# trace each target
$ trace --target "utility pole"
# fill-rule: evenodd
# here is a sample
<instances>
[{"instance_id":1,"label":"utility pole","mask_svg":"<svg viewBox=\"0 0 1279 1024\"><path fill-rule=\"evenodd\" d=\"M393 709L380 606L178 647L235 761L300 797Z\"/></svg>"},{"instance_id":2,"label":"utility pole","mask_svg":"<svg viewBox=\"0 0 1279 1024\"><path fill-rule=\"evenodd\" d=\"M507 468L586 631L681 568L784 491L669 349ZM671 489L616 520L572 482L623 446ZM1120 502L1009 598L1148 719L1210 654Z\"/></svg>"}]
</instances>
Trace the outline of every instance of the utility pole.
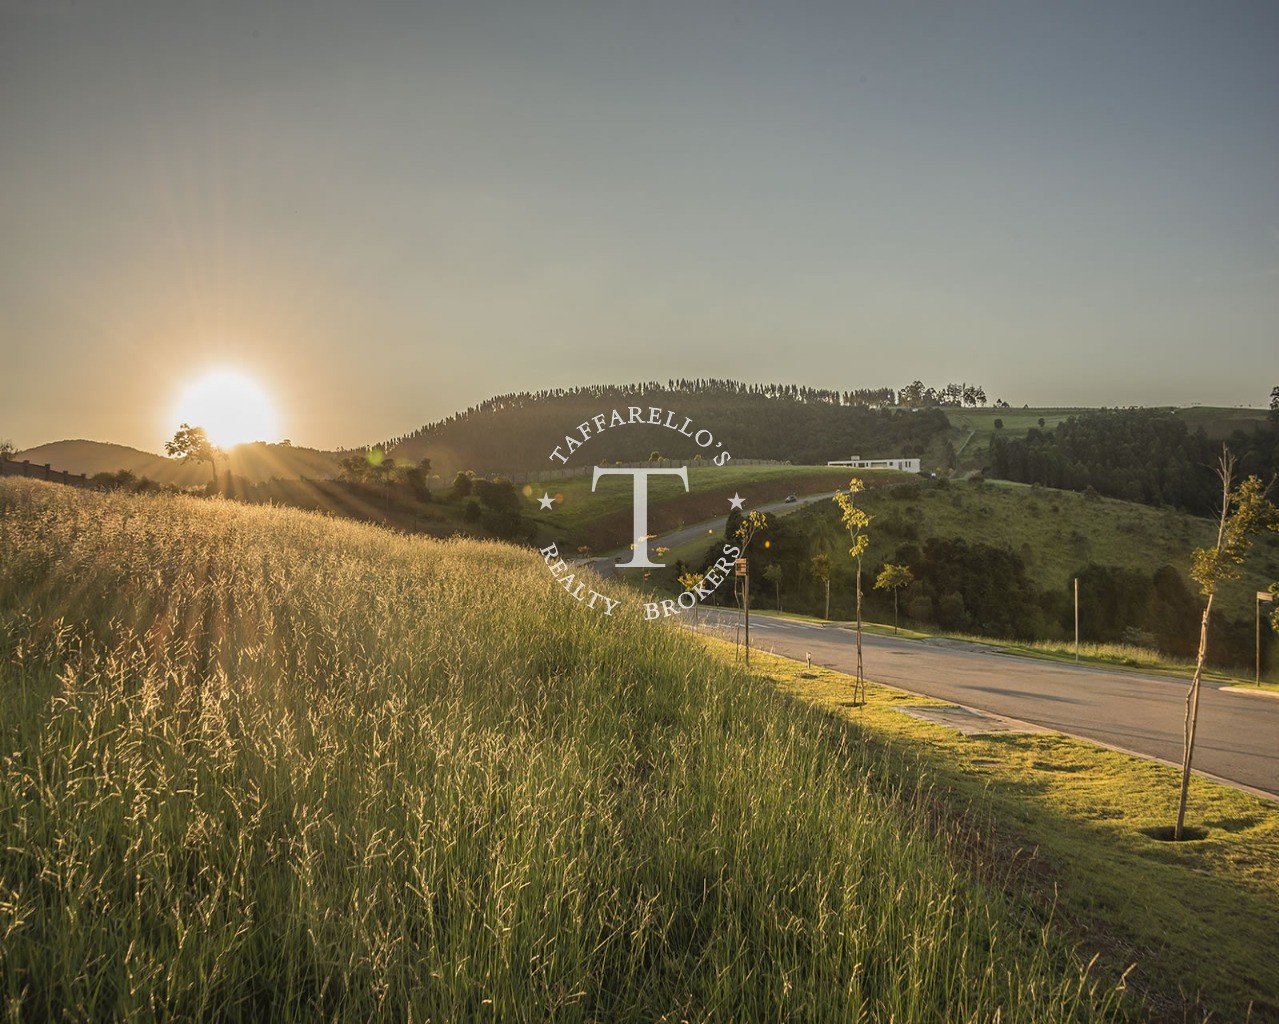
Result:
<instances>
[{"instance_id":1,"label":"utility pole","mask_svg":"<svg viewBox=\"0 0 1279 1024\"><path fill-rule=\"evenodd\" d=\"M1074 630L1075 634L1074 645L1075 661L1077 665L1079 661L1079 582L1078 577L1074 577Z\"/></svg>"},{"instance_id":2,"label":"utility pole","mask_svg":"<svg viewBox=\"0 0 1279 1024\"><path fill-rule=\"evenodd\" d=\"M749 668L750 655L749 608L749 586L748 563L746 559L740 558L735 561L735 573L743 579L743 600L745 635L745 665Z\"/></svg>"},{"instance_id":3,"label":"utility pole","mask_svg":"<svg viewBox=\"0 0 1279 1024\"><path fill-rule=\"evenodd\" d=\"M1260 604L1264 602L1273 602L1275 596L1268 591L1257 591L1255 605L1256 613L1255 631L1256 641L1255 683L1259 688L1260 682Z\"/></svg>"}]
</instances>

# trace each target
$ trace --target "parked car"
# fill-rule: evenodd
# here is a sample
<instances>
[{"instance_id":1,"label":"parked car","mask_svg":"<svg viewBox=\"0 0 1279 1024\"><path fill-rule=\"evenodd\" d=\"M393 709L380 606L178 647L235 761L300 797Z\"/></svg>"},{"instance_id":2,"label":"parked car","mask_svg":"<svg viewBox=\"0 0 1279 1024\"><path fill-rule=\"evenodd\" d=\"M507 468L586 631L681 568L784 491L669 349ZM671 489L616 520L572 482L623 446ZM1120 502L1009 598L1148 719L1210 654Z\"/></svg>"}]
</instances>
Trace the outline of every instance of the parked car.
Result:
<instances>
[{"instance_id":1,"label":"parked car","mask_svg":"<svg viewBox=\"0 0 1279 1024\"><path fill-rule=\"evenodd\" d=\"M796 495L792 493L784 499L785 503L793 503L799 501Z\"/></svg>"}]
</instances>

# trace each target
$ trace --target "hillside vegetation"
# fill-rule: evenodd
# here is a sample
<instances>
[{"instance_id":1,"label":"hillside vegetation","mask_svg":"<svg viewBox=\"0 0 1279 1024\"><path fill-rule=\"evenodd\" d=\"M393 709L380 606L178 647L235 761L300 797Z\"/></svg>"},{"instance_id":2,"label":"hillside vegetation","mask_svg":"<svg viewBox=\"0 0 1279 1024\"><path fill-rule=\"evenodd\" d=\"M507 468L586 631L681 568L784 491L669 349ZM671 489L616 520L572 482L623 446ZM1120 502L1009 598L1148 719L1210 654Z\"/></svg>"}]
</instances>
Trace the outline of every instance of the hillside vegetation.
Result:
<instances>
[{"instance_id":1,"label":"hillside vegetation","mask_svg":"<svg viewBox=\"0 0 1279 1024\"><path fill-rule=\"evenodd\" d=\"M867 457L918 457L948 428L945 414L938 408L922 409L870 407L864 394L785 386L750 385L732 381L699 380L614 386L607 385L539 393L501 396L385 443L390 453L403 462L427 457L446 480L459 469L487 473L536 473L561 466L548 456L570 434L597 414L608 416L615 407L626 418L628 408L673 410L677 426L689 417L691 433L705 427L724 448L702 449L676 429L638 424L603 431L591 437L573 465L642 461L655 451L670 459L690 459L728 451L736 457L818 464L855 455Z\"/></svg>"},{"instance_id":2,"label":"hillside vegetation","mask_svg":"<svg viewBox=\"0 0 1279 1024\"><path fill-rule=\"evenodd\" d=\"M993 477L1082 491L1090 489L1104 495L1155 505L1169 505L1201 515L1214 515L1219 492L1213 471L1222 451L1222 441L1210 438L1202 426L1215 421L1201 420L1192 432L1196 419L1162 409L1130 409L1122 410L1094 410L1068 418L1053 429L1028 428L1022 437L998 431L991 442L987 468ZM1269 483L1279 474L1279 419L1255 422L1250 429L1237 429L1224 441L1238 460L1240 475L1255 474Z\"/></svg>"},{"instance_id":3,"label":"hillside vegetation","mask_svg":"<svg viewBox=\"0 0 1279 1024\"><path fill-rule=\"evenodd\" d=\"M1073 636L1072 579L1080 577L1082 640L1152 646L1179 657L1193 656L1202 606L1188 573L1193 549L1214 543L1216 530L1210 520L1167 509L1048 488L976 481L919 481L867 489L858 501L873 516L864 582L868 616L880 622L893 622L893 597L871 587L884 563L905 564L916 581L899 593L900 622L930 629L1026 640L1049 640ZM832 618L852 618L852 563L846 554L848 540L833 502L819 502L769 523L769 548L753 548L752 576L779 565L781 605L788 610L819 615L824 609L824 587L811 573L811 558L825 552L833 561ZM1208 654L1219 665L1252 665L1254 656L1253 594L1279 579L1279 534L1260 535L1240 580L1221 588ZM1274 645L1266 634L1263 649Z\"/></svg>"},{"instance_id":4,"label":"hillside vegetation","mask_svg":"<svg viewBox=\"0 0 1279 1024\"><path fill-rule=\"evenodd\" d=\"M675 631L633 628L566 603L536 556L502 545L422 540L293 511L168 496L103 495L8 479L0 482L0 980L11 1019L314 1019L1086 1021L1110 1015L1074 957L1022 905L1004 869L933 814L928 781L883 773L853 726L783 698Z\"/></svg>"}]
</instances>

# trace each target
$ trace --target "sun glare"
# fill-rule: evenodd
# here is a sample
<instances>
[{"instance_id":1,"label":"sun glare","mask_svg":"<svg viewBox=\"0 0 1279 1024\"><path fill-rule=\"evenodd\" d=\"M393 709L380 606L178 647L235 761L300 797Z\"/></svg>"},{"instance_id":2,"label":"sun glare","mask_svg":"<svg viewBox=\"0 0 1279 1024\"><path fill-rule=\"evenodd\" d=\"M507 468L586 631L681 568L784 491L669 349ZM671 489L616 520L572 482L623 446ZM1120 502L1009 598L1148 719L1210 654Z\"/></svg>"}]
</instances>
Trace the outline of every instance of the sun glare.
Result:
<instances>
[{"instance_id":1,"label":"sun glare","mask_svg":"<svg viewBox=\"0 0 1279 1024\"><path fill-rule=\"evenodd\" d=\"M218 446L227 447L250 441L278 441L278 421L272 402L264 390L252 379L236 371L223 370L209 373L187 387L178 400L173 413L174 426L183 423L204 427L210 440Z\"/></svg>"}]
</instances>

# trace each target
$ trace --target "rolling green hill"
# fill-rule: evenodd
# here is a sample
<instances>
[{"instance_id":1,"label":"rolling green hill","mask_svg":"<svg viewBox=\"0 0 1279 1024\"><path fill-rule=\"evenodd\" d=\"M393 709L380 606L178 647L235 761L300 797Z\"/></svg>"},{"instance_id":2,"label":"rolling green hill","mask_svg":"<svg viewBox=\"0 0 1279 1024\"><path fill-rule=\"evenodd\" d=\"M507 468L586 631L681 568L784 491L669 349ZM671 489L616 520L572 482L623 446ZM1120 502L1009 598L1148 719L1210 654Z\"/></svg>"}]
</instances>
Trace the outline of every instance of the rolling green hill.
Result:
<instances>
[{"instance_id":1,"label":"rolling green hill","mask_svg":"<svg viewBox=\"0 0 1279 1024\"><path fill-rule=\"evenodd\" d=\"M869 612L880 621L891 621L892 598L870 589L879 567L888 562L908 564L921 582L901 594L902 621L996 636L1053 639L1069 634L1072 578L1081 574L1083 640L1117 640L1127 627L1157 639L1166 631L1180 656L1197 640L1198 595L1187 577L1192 550L1213 543L1216 529L1209 520L1167 509L1027 485L964 481L918 482L867 489L858 501L872 516L865 582ZM852 566L844 553L849 543L833 503L819 501L773 523L769 550L755 549L753 573L775 563L782 567L781 603L792 611L820 612L823 589L811 575L809 561L814 553L828 553L835 564L833 618L852 616ZM1279 533L1259 537L1240 580L1224 586L1218 597L1212 653L1215 659L1252 664L1254 593L1279 580ZM677 553L694 565L700 559L683 549Z\"/></svg>"},{"instance_id":2,"label":"rolling green hill","mask_svg":"<svg viewBox=\"0 0 1279 1024\"><path fill-rule=\"evenodd\" d=\"M397 460L412 462L429 455L434 469L448 479L456 470L511 474L537 473L560 466L549 455L583 424L589 428L594 417L602 415L607 423L616 409L624 419L647 417L651 409L673 414L675 427L642 423L592 432L573 465L643 461L655 450L670 459L691 459L699 454L708 461L725 451L734 457L820 465L832 459L922 456L948 427L942 410L868 406L859 393L789 386L749 384L732 381L698 380L568 389L549 392L500 396L384 444ZM694 435L705 428L714 440L699 448Z\"/></svg>"}]
</instances>

